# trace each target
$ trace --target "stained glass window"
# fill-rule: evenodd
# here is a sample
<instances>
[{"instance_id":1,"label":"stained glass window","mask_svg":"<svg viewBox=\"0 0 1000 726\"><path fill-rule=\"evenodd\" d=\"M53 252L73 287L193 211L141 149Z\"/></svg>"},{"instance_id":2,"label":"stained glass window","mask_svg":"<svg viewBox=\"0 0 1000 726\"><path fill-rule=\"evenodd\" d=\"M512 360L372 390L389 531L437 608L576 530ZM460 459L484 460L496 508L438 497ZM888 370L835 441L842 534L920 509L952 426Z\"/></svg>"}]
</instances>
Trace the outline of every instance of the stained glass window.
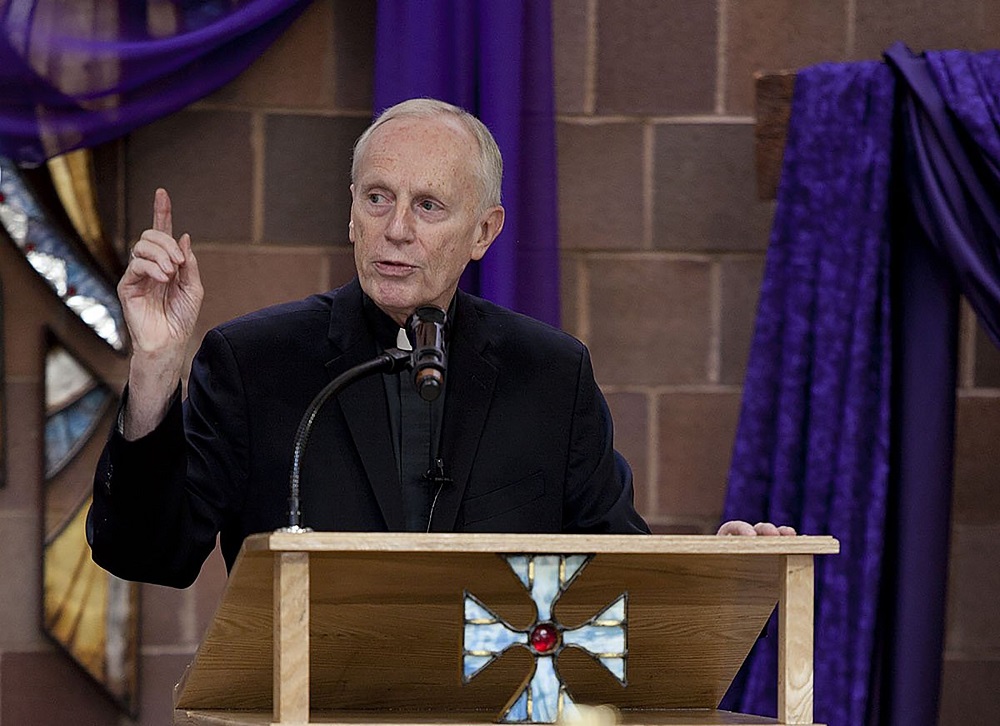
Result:
<instances>
[{"instance_id":1,"label":"stained glass window","mask_svg":"<svg viewBox=\"0 0 1000 726\"><path fill-rule=\"evenodd\" d=\"M0 157L0 224L34 269L48 284L57 296L99 336L116 350L124 350L124 321L114 287L95 271L62 229L51 221L30 189L17 167L8 159Z\"/></svg>"},{"instance_id":2,"label":"stained glass window","mask_svg":"<svg viewBox=\"0 0 1000 726\"><path fill-rule=\"evenodd\" d=\"M468 682L512 646L526 647L534 656L533 674L500 719L503 723L553 723L564 717L577 715L577 708L558 672L557 663L560 652L567 647L578 647L599 662L624 685L626 680L627 642L627 594L622 594L602 611L580 626L569 628L555 619L553 612L556 602L591 559L591 555L510 555L505 558L514 573L529 592L536 608L536 619L527 629L517 629L505 622L473 594L466 592L464 601L463 682Z\"/></svg>"}]
</instances>

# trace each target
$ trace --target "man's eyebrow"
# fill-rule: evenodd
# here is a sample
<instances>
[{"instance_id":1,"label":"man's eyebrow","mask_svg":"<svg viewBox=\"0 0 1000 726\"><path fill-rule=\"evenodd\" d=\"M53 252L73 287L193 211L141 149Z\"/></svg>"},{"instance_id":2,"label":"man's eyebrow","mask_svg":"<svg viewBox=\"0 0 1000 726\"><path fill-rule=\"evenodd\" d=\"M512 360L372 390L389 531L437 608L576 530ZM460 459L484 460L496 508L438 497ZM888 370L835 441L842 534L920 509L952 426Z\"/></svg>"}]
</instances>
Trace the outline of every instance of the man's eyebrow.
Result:
<instances>
[{"instance_id":1,"label":"man's eyebrow","mask_svg":"<svg viewBox=\"0 0 1000 726\"><path fill-rule=\"evenodd\" d=\"M361 190L366 190L377 187L385 187L383 180L377 178L362 182L361 181L358 185Z\"/></svg>"}]
</instances>

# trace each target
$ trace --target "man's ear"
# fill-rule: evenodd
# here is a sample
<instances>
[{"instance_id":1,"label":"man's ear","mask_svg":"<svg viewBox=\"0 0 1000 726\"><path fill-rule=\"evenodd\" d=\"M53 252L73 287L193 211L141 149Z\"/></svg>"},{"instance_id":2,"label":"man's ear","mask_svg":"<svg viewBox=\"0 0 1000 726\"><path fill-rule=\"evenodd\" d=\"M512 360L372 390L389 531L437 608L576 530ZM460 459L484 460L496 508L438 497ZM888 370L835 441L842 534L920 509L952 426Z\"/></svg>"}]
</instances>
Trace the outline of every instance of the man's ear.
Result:
<instances>
[{"instance_id":1,"label":"man's ear","mask_svg":"<svg viewBox=\"0 0 1000 726\"><path fill-rule=\"evenodd\" d=\"M471 259L477 261L483 258L490 246L502 230L505 217L505 211L503 207L498 205L487 210L483 215L479 224L479 236L473 246Z\"/></svg>"}]
</instances>

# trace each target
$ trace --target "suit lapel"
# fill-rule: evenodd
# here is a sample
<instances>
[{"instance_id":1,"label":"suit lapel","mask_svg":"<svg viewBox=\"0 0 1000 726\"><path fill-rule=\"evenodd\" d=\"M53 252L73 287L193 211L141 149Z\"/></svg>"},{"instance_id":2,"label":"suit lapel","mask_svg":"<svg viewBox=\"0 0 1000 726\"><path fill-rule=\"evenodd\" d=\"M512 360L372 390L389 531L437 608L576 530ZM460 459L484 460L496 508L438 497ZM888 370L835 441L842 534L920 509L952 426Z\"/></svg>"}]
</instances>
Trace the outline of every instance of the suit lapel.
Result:
<instances>
[{"instance_id":1,"label":"suit lapel","mask_svg":"<svg viewBox=\"0 0 1000 726\"><path fill-rule=\"evenodd\" d=\"M389 530L400 530L405 526L395 458L387 412L388 408L383 380L380 375L371 375L354 383L340 393L337 402L345 418L366 474ZM374 357L376 349L374 338L368 329L363 312L360 284L356 278L335 297L331 310L331 317L328 336L337 354L325 365L332 379L353 367Z\"/></svg>"},{"instance_id":2,"label":"suit lapel","mask_svg":"<svg viewBox=\"0 0 1000 726\"><path fill-rule=\"evenodd\" d=\"M485 356L489 343L484 327L480 323L479 314L469 296L459 291L456 303L456 314L448 354L447 391L441 443L441 451L447 474L454 482L442 490L434 510L432 525L433 531L453 531L489 410L498 371Z\"/></svg>"}]
</instances>

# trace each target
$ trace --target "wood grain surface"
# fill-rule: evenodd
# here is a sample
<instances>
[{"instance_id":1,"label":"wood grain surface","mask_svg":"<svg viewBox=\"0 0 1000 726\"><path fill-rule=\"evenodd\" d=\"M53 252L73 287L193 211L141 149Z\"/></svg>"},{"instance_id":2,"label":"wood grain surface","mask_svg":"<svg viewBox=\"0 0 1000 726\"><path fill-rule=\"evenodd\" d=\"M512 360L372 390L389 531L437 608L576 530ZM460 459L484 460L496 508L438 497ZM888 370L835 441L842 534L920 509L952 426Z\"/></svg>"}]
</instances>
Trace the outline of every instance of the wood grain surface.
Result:
<instances>
[{"instance_id":1,"label":"wood grain surface","mask_svg":"<svg viewBox=\"0 0 1000 726\"><path fill-rule=\"evenodd\" d=\"M310 723L387 722L453 722L492 723L531 672L532 658L524 648L513 647L464 687L461 682L464 592L472 593L514 628L526 628L535 620L534 605L500 553L594 553L594 557L556 604L555 617L570 628L587 621L624 592L628 593L627 685L623 687L586 653L570 647L558 654L558 669L575 701L585 704L610 704L628 714L632 723L699 724L775 723L714 711L780 598L793 603L782 623L784 707L790 723L810 723L812 677L811 555L836 552L839 544L830 537L762 538L675 536L621 537L610 536L436 535L315 533L306 535L269 534L250 537L236 563L221 604L176 698L176 724L215 723L227 709L241 711L246 723L295 723L301 712L281 714L275 706L274 651L289 647L274 632L276 591L292 595L300 586L275 584L276 559L308 552L308 583ZM808 605L793 606L808 593Z\"/></svg>"}]
</instances>

